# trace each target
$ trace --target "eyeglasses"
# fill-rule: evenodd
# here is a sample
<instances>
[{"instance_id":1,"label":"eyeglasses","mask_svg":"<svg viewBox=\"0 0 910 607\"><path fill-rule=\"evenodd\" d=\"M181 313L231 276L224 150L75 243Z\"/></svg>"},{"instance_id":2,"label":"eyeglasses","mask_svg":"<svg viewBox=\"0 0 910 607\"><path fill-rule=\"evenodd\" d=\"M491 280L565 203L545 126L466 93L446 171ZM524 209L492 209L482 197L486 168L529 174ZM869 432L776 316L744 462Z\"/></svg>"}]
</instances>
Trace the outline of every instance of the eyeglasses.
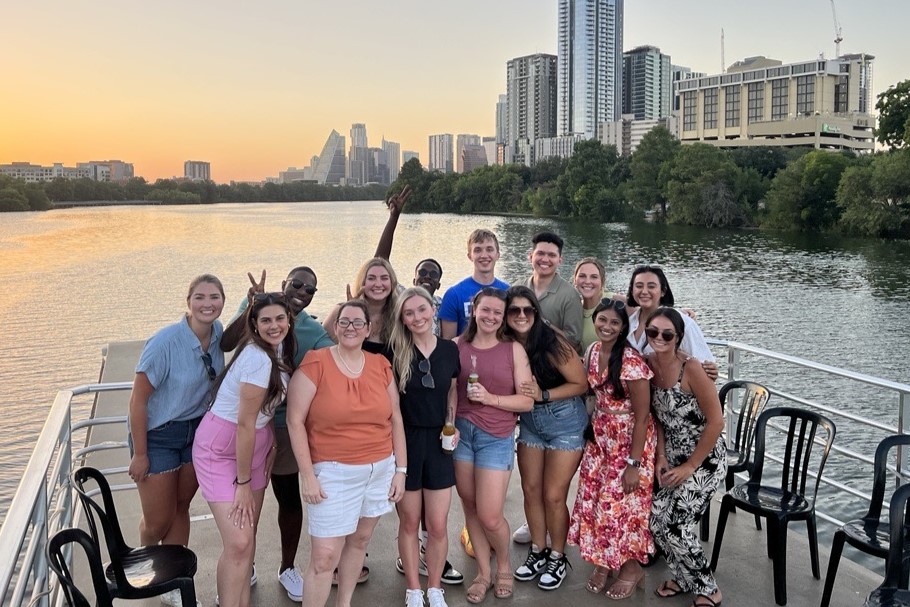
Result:
<instances>
[{"instance_id":1,"label":"eyeglasses","mask_svg":"<svg viewBox=\"0 0 910 607\"><path fill-rule=\"evenodd\" d=\"M625 303L620 300L616 299L608 298L603 298L601 301L601 305L605 306L608 309L612 308L617 311L623 311L626 307Z\"/></svg>"},{"instance_id":2,"label":"eyeglasses","mask_svg":"<svg viewBox=\"0 0 910 607\"><path fill-rule=\"evenodd\" d=\"M363 328L368 324L366 320L360 319L352 319L342 318L337 319L336 324L340 327L344 329L353 326L355 330L359 330Z\"/></svg>"},{"instance_id":3,"label":"eyeglasses","mask_svg":"<svg viewBox=\"0 0 910 607\"><path fill-rule=\"evenodd\" d=\"M318 290L316 286L304 283L303 281L296 279L290 280L290 285L294 290L299 290L303 287L304 292L310 295L314 295Z\"/></svg>"},{"instance_id":4,"label":"eyeglasses","mask_svg":"<svg viewBox=\"0 0 910 607\"><path fill-rule=\"evenodd\" d=\"M645 332L646 336L650 339L657 339L659 335L665 342L670 342L674 340L677 334L677 333L673 331L668 329L660 330L654 327L646 327Z\"/></svg>"},{"instance_id":5,"label":"eyeglasses","mask_svg":"<svg viewBox=\"0 0 910 607\"><path fill-rule=\"evenodd\" d=\"M536 309L532 306L516 306L514 305L509 307L507 310L508 315L513 318L517 318L523 314L526 317L530 318L536 314Z\"/></svg>"},{"instance_id":6,"label":"eyeglasses","mask_svg":"<svg viewBox=\"0 0 910 607\"><path fill-rule=\"evenodd\" d=\"M211 355L207 352L205 352L200 356L203 362L210 381L214 381L217 377L217 373L213 367Z\"/></svg>"},{"instance_id":7,"label":"eyeglasses","mask_svg":"<svg viewBox=\"0 0 910 607\"><path fill-rule=\"evenodd\" d=\"M417 277L424 278L428 277L433 280L437 280L441 277L441 273L439 271L431 269L422 268L417 270Z\"/></svg>"},{"instance_id":8,"label":"eyeglasses","mask_svg":"<svg viewBox=\"0 0 910 607\"><path fill-rule=\"evenodd\" d=\"M422 386L428 389L435 389L435 382L433 377L431 374L431 365L428 359L425 358L419 361L418 366L419 371L424 374L421 379Z\"/></svg>"}]
</instances>

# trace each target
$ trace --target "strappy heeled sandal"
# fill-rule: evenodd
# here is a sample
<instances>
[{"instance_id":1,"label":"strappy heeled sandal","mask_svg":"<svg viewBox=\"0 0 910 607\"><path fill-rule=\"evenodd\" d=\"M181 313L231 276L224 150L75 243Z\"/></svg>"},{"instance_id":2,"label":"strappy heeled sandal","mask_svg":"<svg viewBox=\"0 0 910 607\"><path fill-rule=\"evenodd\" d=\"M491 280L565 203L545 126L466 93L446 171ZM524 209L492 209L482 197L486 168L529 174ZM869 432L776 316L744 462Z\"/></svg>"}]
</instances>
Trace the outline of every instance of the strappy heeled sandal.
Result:
<instances>
[{"instance_id":1,"label":"strappy heeled sandal","mask_svg":"<svg viewBox=\"0 0 910 607\"><path fill-rule=\"evenodd\" d=\"M594 594L599 594L605 590L608 579L612 577L612 570L603 567L597 566L589 577L585 587L586 590Z\"/></svg>"}]
</instances>

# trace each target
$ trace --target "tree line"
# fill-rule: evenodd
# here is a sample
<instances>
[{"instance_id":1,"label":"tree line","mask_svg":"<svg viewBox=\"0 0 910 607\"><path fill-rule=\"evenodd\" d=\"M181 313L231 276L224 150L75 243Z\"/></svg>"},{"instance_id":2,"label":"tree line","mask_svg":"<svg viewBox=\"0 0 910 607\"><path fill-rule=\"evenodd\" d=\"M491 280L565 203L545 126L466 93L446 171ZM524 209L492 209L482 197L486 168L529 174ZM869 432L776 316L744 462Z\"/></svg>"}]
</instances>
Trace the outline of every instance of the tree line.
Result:
<instances>
[{"instance_id":1,"label":"tree line","mask_svg":"<svg viewBox=\"0 0 910 607\"><path fill-rule=\"evenodd\" d=\"M349 200L376 200L384 197L387 187L382 185L372 185L364 187L343 187L325 186L307 182L296 182L283 184L269 183L258 185L244 183L228 184L217 184L211 181L181 181L161 179L149 184L143 177L130 178L126 183L102 182L86 179L72 179L58 178L48 182L32 183L0 175L0 211L15 211L46 210L52 208L54 202L119 201L144 201L169 204L204 204L226 202L295 202Z\"/></svg>"}]
</instances>

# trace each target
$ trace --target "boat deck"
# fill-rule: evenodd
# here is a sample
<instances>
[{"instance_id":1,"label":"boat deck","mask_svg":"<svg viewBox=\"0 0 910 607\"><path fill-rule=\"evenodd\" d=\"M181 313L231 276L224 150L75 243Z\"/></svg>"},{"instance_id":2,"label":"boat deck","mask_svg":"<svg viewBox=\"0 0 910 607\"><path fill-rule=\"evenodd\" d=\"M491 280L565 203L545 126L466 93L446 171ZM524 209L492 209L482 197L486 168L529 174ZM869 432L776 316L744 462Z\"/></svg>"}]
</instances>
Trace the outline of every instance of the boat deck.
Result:
<instances>
[{"instance_id":1,"label":"boat deck","mask_svg":"<svg viewBox=\"0 0 910 607\"><path fill-rule=\"evenodd\" d=\"M724 594L724 605L738 607L774 605L771 561L766 557L766 534L755 529L751 516L741 514L730 517L717 574L718 582ZM354 592L353 607L404 604L405 578L395 571L397 520L394 514L383 516L371 542L367 564L371 570L371 578ZM280 554L276 519L277 507L271 492L267 491L259 532L256 564L259 580L252 592L252 605L294 605L277 581ZM215 597L215 565L221 549L220 539L206 502L198 494L190 508L193 519L190 547L197 553L199 560L196 587L199 600L206 607L213 605ZM602 605L609 600L604 596L595 596L585 590L585 582L592 568L579 557L577 549L570 547L568 554L574 568L560 589L550 592L542 591L533 583L516 582L513 603L531 607L555 604L567 604L579 607ZM792 531L788 543L788 605L795 607L815 606L819 603L824 581L812 579L806 535ZM873 588L881 583L882 576L842 558L831 605L836 607L860 605ZM131 381L142 343L138 342L110 343L101 382ZM668 575L663 561L647 570L645 591L638 590L622 604L669 607L690 605L693 597L685 595L669 599L657 598L653 591ZM450 542L449 559L470 581L476 570L471 558L466 555L457 539L463 520L459 500L454 498L450 515ZM121 525L128 543L137 544L139 515L138 496L134 491L121 491L116 494ZM94 413L95 417L125 415L129 392L99 393ZM524 520L518 472L512 478L506 504L506 517L514 527ZM128 465L128 453L124 448L92 453L86 463L101 469ZM117 425L94 427L89 437L89 443L124 440L124 427ZM465 605L466 585L445 587L449 605ZM309 540L304 529L297 560L298 568L305 569L308 560ZM524 559L527 548L513 543L511 557L514 567ZM128 476L124 473L112 477L112 484L129 484ZM821 566L823 575L827 566L827 548L821 547ZM501 603L491 593L485 602L489 605ZM158 600L145 600L138 604L159 605ZM716 505L711 512L715 516L720 507ZM707 553L711 548L711 542L704 545Z\"/></svg>"}]
</instances>

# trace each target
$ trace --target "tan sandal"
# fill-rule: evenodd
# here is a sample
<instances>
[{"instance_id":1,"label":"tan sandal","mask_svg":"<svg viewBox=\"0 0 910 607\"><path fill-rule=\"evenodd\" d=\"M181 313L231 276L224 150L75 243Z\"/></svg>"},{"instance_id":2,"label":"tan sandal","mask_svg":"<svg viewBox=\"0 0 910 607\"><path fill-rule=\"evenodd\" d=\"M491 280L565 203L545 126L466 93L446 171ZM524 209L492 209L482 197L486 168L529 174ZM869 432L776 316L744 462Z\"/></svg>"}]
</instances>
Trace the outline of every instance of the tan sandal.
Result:
<instances>
[{"instance_id":1,"label":"tan sandal","mask_svg":"<svg viewBox=\"0 0 910 607\"><path fill-rule=\"evenodd\" d=\"M514 580L512 572L499 572L495 574L494 595L497 599L502 599L511 598L513 595L513 584Z\"/></svg>"},{"instance_id":2,"label":"tan sandal","mask_svg":"<svg viewBox=\"0 0 910 607\"><path fill-rule=\"evenodd\" d=\"M599 566L596 566L594 570L589 577L585 587L586 590L594 594L599 594L605 590L608 579L612 577L613 571L610 569Z\"/></svg>"},{"instance_id":3,"label":"tan sandal","mask_svg":"<svg viewBox=\"0 0 910 607\"><path fill-rule=\"evenodd\" d=\"M630 580L624 579L618 576L616 580L606 592L606 596L613 600L622 600L631 596L637 587L644 588L644 571L641 571L640 575L635 579Z\"/></svg>"},{"instance_id":4,"label":"tan sandal","mask_svg":"<svg viewBox=\"0 0 910 607\"><path fill-rule=\"evenodd\" d=\"M484 601L488 592L492 586L490 580L478 575L471 583L466 592L466 599L469 603L478 604Z\"/></svg>"}]
</instances>

